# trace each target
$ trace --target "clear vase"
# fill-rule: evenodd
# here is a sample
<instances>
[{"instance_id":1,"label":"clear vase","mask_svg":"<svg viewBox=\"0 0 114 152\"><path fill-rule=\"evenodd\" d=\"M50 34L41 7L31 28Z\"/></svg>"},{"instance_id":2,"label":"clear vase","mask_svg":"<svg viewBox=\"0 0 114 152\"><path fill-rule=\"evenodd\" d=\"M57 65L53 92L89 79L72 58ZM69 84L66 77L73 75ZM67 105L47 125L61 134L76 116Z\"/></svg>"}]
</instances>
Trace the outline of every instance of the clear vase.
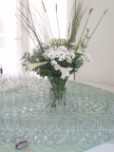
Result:
<instances>
[{"instance_id":1,"label":"clear vase","mask_svg":"<svg viewBox=\"0 0 114 152\"><path fill-rule=\"evenodd\" d=\"M66 89L65 87L67 80L68 79L64 79L57 77L48 77L49 80L51 85L51 90L53 94L54 99L53 97L53 101L51 105L52 107L56 107L57 103L62 99Z\"/></svg>"}]
</instances>

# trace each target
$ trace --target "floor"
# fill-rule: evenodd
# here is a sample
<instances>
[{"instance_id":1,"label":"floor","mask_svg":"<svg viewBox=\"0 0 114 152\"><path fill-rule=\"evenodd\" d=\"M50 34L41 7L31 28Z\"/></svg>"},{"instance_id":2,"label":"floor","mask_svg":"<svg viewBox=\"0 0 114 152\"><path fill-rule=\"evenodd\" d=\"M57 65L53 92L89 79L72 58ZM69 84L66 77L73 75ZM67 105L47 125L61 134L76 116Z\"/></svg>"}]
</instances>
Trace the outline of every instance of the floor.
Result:
<instances>
[{"instance_id":1,"label":"floor","mask_svg":"<svg viewBox=\"0 0 114 152\"><path fill-rule=\"evenodd\" d=\"M108 143L98 146L95 147L89 150L85 151L86 152L114 152L114 143Z\"/></svg>"}]
</instances>

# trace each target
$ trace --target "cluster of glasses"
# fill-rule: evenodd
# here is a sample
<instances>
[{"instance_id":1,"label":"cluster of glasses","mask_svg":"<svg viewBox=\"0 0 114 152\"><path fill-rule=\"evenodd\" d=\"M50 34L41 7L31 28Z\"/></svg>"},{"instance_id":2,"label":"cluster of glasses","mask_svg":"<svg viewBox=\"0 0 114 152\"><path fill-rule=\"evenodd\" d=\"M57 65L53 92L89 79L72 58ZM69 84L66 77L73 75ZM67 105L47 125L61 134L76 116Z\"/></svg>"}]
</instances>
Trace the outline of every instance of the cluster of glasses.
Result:
<instances>
[{"instance_id":1,"label":"cluster of glasses","mask_svg":"<svg viewBox=\"0 0 114 152\"><path fill-rule=\"evenodd\" d=\"M53 98L50 88L51 87L48 81L43 79L39 79L36 77L19 77L17 78L4 78L0 80L0 142L17 142L25 139L32 143L39 144L64 144L77 143L82 144L86 143L97 144L104 143L102 142L113 140L114 128L114 94L109 92L98 89L85 85L70 81L67 83L66 90L64 96L58 103L57 108L52 108L50 103L52 102ZM62 103L66 103L65 105Z\"/></svg>"}]
</instances>

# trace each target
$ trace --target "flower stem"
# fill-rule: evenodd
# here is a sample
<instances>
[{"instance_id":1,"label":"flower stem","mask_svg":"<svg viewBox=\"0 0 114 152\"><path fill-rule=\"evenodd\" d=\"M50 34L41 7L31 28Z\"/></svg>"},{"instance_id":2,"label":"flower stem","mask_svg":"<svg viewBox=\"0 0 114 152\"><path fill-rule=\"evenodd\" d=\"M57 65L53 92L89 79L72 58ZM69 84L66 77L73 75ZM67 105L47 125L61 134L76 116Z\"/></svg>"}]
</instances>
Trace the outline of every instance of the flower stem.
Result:
<instances>
[{"instance_id":1,"label":"flower stem","mask_svg":"<svg viewBox=\"0 0 114 152\"><path fill-rule=\"evenodd\" d=\"M55 48L55 44L53 36L51 27L49 19L45 5L43 1L42 0L42 4L44 11L45 12L48 24L51 36L52 39L54 44L54 50Z\"/></svg>"},{"instance_id":2,"label":"flower stem","mask_svg":"<svg viewBox=\"0 0 114 152\"><path fill-rule=\"evenodd\" d=\"M77 48L78 48L84 34L87 27L90 16L91 12L92 14L93 9L92 7L89 11L89 13L84 26L80 39L78 43Z\"/></svg>"},{"instance_id":3,"label":"flower stem","mask_svg":"<svg viewBox=\"0 0 114 152\"><path fill-rule=\"evenodd\" d=\"M92 33L89 38L87 42L88 43L92 37L93 35L96 31L101 22L103 18L106 14L108 10L106 9L101 17L98 22Z\"/></svg>"},{"instance_id":4,"label":"flower stem","mask_svg":"<svg viewBox=\"0 0 114 152\"><path fill-rule=\"evenodd\" d=\"M60 40L60 30L58 18L57 11L57 3L56 5L56 17L58 29L59 37L59 42Z\"/></svg>"}]
</instances>

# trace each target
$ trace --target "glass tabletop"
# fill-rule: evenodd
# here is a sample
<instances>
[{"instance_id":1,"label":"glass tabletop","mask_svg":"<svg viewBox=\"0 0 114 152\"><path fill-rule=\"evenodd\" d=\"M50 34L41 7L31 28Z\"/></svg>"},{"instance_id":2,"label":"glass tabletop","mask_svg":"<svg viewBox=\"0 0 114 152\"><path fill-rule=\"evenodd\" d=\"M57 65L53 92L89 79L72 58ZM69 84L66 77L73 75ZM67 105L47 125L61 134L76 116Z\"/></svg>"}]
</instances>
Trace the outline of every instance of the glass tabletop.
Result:
<instances>
[{"instance_id":1,"label":"glass tabletop","mask_svg":"<svg viewBox=\"0 0 114 152\"><path fill-rule=\"evenodd\" d=\"M114 135L114 94L108 91L97 88L72 81L67 82L66 90L63 98L59 102L56 108L51 108L50 104L53 99L52 97L52 93L50 90L50 84L47 80L35 78L20 78L16 79L12 78L13 79L4 79L0 80L0 133L0 143L8 144L11 143L15 143L22 140L26 140L30 143L36 145L36 146L40 144L51 145L55 144L60 146L63 145L78 145L80 147L86 147L85 150L90 147L114 140L113 133ZM63 103L67 103L64 105Z\"/></svg>"}]
</instances>

